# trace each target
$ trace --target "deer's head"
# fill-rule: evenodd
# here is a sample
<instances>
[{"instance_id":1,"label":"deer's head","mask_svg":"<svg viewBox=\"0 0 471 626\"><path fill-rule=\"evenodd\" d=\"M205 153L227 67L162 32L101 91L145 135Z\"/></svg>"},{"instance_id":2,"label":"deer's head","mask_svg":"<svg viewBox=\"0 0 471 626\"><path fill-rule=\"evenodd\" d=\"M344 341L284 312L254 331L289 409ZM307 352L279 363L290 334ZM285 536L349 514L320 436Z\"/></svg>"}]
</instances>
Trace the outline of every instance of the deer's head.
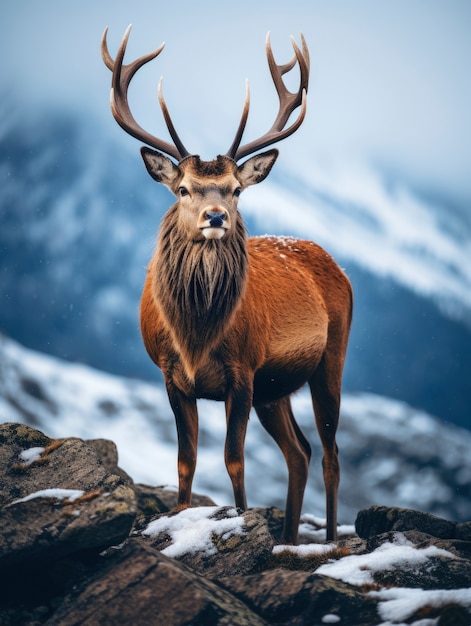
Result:
<instances>
[{"instance_id":1,"label":"deer's head","mask_svg":"<svg viewBox=\"0 0 471 626\"><path fill-rule=\"evenodd\" d=\"M191 240L221 239L230 233L236 221L238 197L246 187L261 182L269 173L279 153L274 149L256 155L239 165L239 160L292 134L302 123L306 110L306 96L309 74L309 53L303 36L301 51L293 39L294 57L286 65L277 65L274 59L268 35L266 42L266 50L270 70L279 98L279 112L270 130L261 137L244 145L240 146L248 115L250 102L248 84L241 120L233 142L226 155L217 157L214 161L204 161L187 151L175 129L162 94L162 79L159 83L158 95L160 104L173 144L152 135L140 127L132 115L128 103L127 92L131 79L140 67L160 54L165 45L127 65L122 65L131 27L128 27L114 61L109 54L106 40L107 28L102 37L102 56L106 65L112 72L111 107L115 119L124 130L159 151L144 147L141 151L147 170L154 180L167 186L177 197L179 226L183 226ZM289 92L282 79L282 75L299 63L300 85L296 93ZM289 127L285 128L291 115L300 106L299 116ZM176 160L176 164L161 152Z\"/></svg>"},{"instance_id":2,"label":"deer's head","mask_svg":"<svg viewBox=\"0 0 471 626\"><path fill-rule=\"evenodd\" d=\"M269 173L278 155L278 150L271 150L248 159L240 167L230 156L219 156L213 161L203 161L197 156L187 156L176 165L168 158L159 152L143 147L141 153L148 171L154 180L167 186L177 197L179 225L191 240L214 239L221 239L235 228L239 194L247 187L262 181Z\"/></svg>"}]
</instances>

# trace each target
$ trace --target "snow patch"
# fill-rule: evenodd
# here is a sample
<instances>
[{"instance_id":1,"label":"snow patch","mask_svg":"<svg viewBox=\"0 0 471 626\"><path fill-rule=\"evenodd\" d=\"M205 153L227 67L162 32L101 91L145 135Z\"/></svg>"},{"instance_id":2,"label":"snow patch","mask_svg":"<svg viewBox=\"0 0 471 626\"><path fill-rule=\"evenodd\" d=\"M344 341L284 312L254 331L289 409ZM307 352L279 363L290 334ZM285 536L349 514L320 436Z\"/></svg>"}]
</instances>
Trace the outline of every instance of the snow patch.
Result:
<instances>
[{"instance_id":1,"label":"snow patch","mask_svg":"<svg viewBox=\"0 0 471 626\"><path fill-rule=\"evenodd\" d=\"M425 563L432 557L455 558L453 554L445 550L430 546L424 549L418 549L400 533L396 533L392 543L385 543L371 553L363 555L351 555L330 563L324 564L316 570L317 574L329 576L357 586L375 583L373 573L389 571L402 567L410 569Z\"/></svg>"},{"instance_id":2,"label":"snow patch","mask_svg":"<svg viewBox=\"0 0 471 626\"><path fill-rule=\"evenodd\" d=\"M85 492L81 490L66 489L56 488L50 488L42 490L30 494L20 499L13 501L10 506L16 504L38 498L48 498L60 500L68 500L69 502L73 502L84 495Z\"/></svg>"},{"instance_id":3,"label":"snow patch","mask_svg":"<svg viewBox=\"0 0 471 626\"><path fill-rule=\"evenodd\" d=\"M288 552L302 558L309 557L315 555L323 555L333 551L337 548L337 544L333 543L327 544L307 544L295 546L293 545L278 545L273 548L273 554L279 554L284 552Z\"/></svg>"},{"instance_id":4,"label":"snow patch","mask_svg":"<svg viewBox=\"0 0 471 626\"><path fill-rule=\"evenodd\" d=\"M341 619L339 616L332 614L326 614L321 618L322 623L328 624L332 624L337 623L341 621Z\"/></svg>"},{"instance_id":5,"label":"snow patch","mask_svg":"<svg viewBox=\"0 0 471 626\"><path fill-rule=\"evenodd\" d=\"M173 516L165 516L153 521L142 531L142 535L153 537L166 532L171 538L172 544L163 550L162 554L171 557L178 558L186 554L194 554L198 552L203 552L210 556L217 553L217 549L212 540L212 536L216 534L226 540L235 535L244 535L245 519L238 515L236 510L231 508L226 511L224 519L214 519L214 517L222 508L216 507L206 507L188 508Z\"/></svg>"},{"instance_id":6,"label":"snow patch","mask_svg":"<svg viewBox=\"0 0 471 626\"><path fill-rule=\"evenodd\" d=\"M451 604L457 604L467 608L471 608L471 588L447 590L426 590L414 588L391 588L378 591L373 591L368 594L372 598L380 600L378 607L378 611L382 619L384 619L394 623L398 623L408 619L415 613L425 606L430 607L439 608Z\"/></svg>"},{"instance_id":7,"label":"snow patch","mask_svg":"<svg viewBox=\"0 0 471 626\"><path fill-rule=\"evenodd\" d=\"M44 447L34 447L22 451L19 455L20 460L26 465L30 465L34 462L40 459L41 456L45 449Z\"/></svg>"}]
</instances>

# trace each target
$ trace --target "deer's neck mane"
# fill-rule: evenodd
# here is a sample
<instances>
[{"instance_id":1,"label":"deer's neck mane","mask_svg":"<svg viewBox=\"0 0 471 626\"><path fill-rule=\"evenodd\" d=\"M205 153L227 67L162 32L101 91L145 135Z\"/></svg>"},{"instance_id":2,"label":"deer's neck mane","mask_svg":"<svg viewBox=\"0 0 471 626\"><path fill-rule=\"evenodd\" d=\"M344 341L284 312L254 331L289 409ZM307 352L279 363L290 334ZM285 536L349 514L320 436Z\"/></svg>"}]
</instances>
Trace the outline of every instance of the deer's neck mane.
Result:
<instances>
[{"instance_id":1,"label":"deer's neck mane","mask_svg":"<svg viewBox=\"0 0 471 626\"><path fill-rule=\"evenodd\" d=\"M199 360L215 346L227 330L232 317L238 306L246 284L247 264L246 231L240 215L235 230L220 240L206 239L202 241L191 241L181 235L170 210L164 217L161 226L158 244L154 260L154 295L170 329L178 351L187 362L190 370L194 370Z\"/></svg>"}]
</instances>

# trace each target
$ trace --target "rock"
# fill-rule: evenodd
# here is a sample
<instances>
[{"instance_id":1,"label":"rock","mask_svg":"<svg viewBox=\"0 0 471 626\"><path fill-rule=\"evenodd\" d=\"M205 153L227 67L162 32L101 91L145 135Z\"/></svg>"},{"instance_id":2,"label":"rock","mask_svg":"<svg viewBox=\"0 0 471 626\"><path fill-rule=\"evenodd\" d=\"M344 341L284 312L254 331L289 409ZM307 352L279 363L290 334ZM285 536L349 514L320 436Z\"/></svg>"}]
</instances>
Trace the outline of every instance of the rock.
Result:
<instances>
[{"instance_id":1,"label":"rock","mask_svg":"<svg viewBox=\"0 0 471 626\"><path fill-rule=\"evenodd\" d=\"M463 523L457 523L456 528L456 538L464 541L471 542L471 522L465 522Z\"/></svg>"},{"instance_id":2,"label":"rock","mask_svg":"<svg viewBox=\"0 0 471 626\"><path fill-rule=\"evenodd\" d=\"M261 515L266 520L270 534L278 541L281 541L285 516L284 511L276 507L270 507L266 508L253 508L252 510L259 515Z\"/></svg>"},{"instance_id":3,"label":"rock","mask_svg":"<svg viewBox=\"0 0 471 626\"><path fill-rule=\"evenodd\" d=\"M210 545L205 550L185 552L175 557L190 567L194 572L203 573L209 578L217 578L230 572L235 575L245 575L262 570L267 563L271 555L274 543L273 539L269 532L265 519L253 511L247 511L238 516L235 507L212 507L208 515L208 520L244 520L241 524L235 526L237 532L225 531L221 534L217 534L217 524L214 525L215 529L209 539ZM155 536L143 535L152 546L159 550L169 550L172 546L172 541L164 526L162 532ZM155 519L163 522L167 519L174 521L175 517L160 516ZM184 516L186 511L181 511L178 515Z\"/></svg>"},{"instance_id":4,"label":"rock","mask_svg":"<svg viewBox=\"0 0 471 626\"><path fill-rule=\"evenodd\" d=\"M138 520L141 518L145 518L144 523L147 518L170 511L173 506L168 506L166 502L170 499L171 492L167 492L164 488L158 487L154 487L142 484L133 484L132 488L135 494L137 500L138 514ZM176 504L176 494L175 496L175 506Z\"/></svg>"},{"instance_id":5,"label":"rock","mask_svg":"<svg viewBox=\"0 0 471 626\"><path fill-rule=\"evenodd\" d=\"M406 531L402 534L396 531L375 536L368 541L368 553L387 543L396 543L399 534L402 542L410 542L416 549L421 550L432 547L445 552L445 554L430 555L424 563L406 562L397 565L392 569L379 572L374 574L374 581L382 586L402 586L412 588L441 589L454 589L462 587L471 587L471 571L469 553L471 545L454 540L444 540L416 531ZM460 557L460 544L464 544L462 547L465 558Z\"/></svg>"},{"instance_id":6,"label":"rock","mask_svg":"<svg viewBox=\"0 0 471 626\"><path fill-rule=\"evenodd\" d=\"M13 503L4 508L0 517L0 569L19 565L33 559L45 564L73 553L94 549L98 550L123 541L129 535L136 513L134 492L128 486L119 486L110 493L91 491L73 502L57 500L51 497L37 498L24 502Z\"/></svg>"},{"instance_id":7,"label":"rock","mask_svg":"<svg viewBox=\"0 0 471 626\"><path fill-rule=\"evenodd\" d=\"M356 526L359 535L340 538L336 547L319 545L321 538L314 522L302 539L309 544L273 555L273 547L280 539L284 515L279 509L253 509L242 513L233 507L218 507L207 496L193 494L193 503L200 505L177 512L175 488L137 485L119 468L116 446L107 440L51 439L35 429L17 424L0 425L0 568L3 575L0 587L0 624L7 626L66 626L84 624L142 625L225 624L312 626L334 623L362 626L383 623L389 600L403 602L401 594L430 592L451 599L435 608L432 602L406 608L408 623L425 621L446 626L471 624L471 522L457 524L422 512L375 506L358 514ZM340 581L348 570L348 583Z\"/></svg>"},{"instance_id":8,"label":"rock","mask_svg":"<svg viewBox=\"0 0 471 626\"><path fill-rule=\"evenodd\" d=\"M374 506L366 510L360 511L355 522L356 533L362 538L367 538L391 531L398 531L417 530L439 538L450 539L455 538L457 524L430 514L396 507L386 507Z\"/></svg>"},{"instance_id":9,"label":"rock","mask_svg":"<svg viewBox=\"0 0 471 626\"><path fill-rule=\"evenodd\" d=\"M142 539L130 539L122 550L111 555L103 567L78 594L69 594L56 614L46 622L46 626L77 626L83 624L103 624L145 626L160 624L171 626L191 624L197 625L262 626L265 622L234 596L203 577L194 573L184 565L163 555L159 551L144 543Z\"/></svg>"},{"instance_id":10,"label":"rock","mask_svg":"<svg viewBox=\"0 0 471 626\"><path fill-rule=\"evenodd\" d=\"M35 429L20 425L7 424L0 426L0 457L4 473L1 482L0 502L2 506L0 518L0 568L16 566L31 559L47 563L75 552L93 549L98 550L123 541L130 533L136 514L136 505L134 493L129 487L122 484L119 476L109 473L91 446L79 439L51 440ZM21 454L33 448L40 448L32 454Z\"/></svg>"},{"instance_id":11,"label":"rock","mask_svg":"<svg viewBox=\"0 0 471 626\"><path fill-rule=\"evenodd\" d=\"M35 429L23 425L6 423L0 426L0 461L3 472L2 480L0 484L0 506L43 489L51 488L74 489L89 491L99 489L110 491L123 482L119 477L108 472L92 446L77 438L54 440L47 437ZM28 462L20 456L33 448L39 448L36 459Z\"/></svg>"},{"instance_id":12,"label":"rock","mask_svg":"<svg viewBox=\"0 0 471 626\"><path fill-rule=\"evenodd\" d=\"M118 452L116 444L110 440L102 439L85 440L87 444L93 447L98 457L109 473L120 477L125 482L129 484L133 483L132 478L123 470L118 465Z\"/></svg>"},{"instance_id":13,"label":"rock","mask_svg":"<svg viewBox=\"0 0 471 626\"><path fill-rule=\"evenodd\" d=\"M138 516L148 518L154 515L171 511L177 507L177 490L174 488L159 486L155 487L138 483L130 485L136 494L138 505ZM210 498L204 495L192 493L192 506L216 506L216 503Z\"/></svg>"},{"instance_id":14,"label":"rock","mask_svg":"<svg viewBox=\"0 0 471 626\"><path fill-rule=\"evenodd\" d=\"M321 618L328 614L340 618L339 623L351 626L374 623L376 615L376 604L366 600L363 594L358 589L341 581L311 573L275 569L250 576L223 577L218 582L255 610L270 624L301 625L322 625Z\"/></svg>"},{"instance_id":15,"label":"rock","mask_svg":"<svg viewBox=\"0 0 471 626\"><path fill-rule=\"evenodd\" d=\"M446 550L457 557L464 559L471 559L471 542L458 539L441 539L416 530L406 531L402 534L418 548L422 549L433 545L438 548Z\"/></svg>"}]
</instances>

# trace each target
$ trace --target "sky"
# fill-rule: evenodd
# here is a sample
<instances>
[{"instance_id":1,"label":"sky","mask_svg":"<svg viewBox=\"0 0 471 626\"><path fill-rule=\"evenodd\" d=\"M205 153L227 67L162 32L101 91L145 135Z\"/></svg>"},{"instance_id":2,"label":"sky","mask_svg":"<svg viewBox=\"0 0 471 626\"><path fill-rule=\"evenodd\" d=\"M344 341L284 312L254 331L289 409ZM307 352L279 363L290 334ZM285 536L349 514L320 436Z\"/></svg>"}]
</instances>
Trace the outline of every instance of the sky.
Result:
<instances>
[{"instance_id":1,"label":"sky","mask_svg":"<svg viewBox=\"0 0 471 626\"><path fill-rule=\"evenodd\" d=\"M100 120L103 130L137 150L138 144L118 129L109 111L110 74L101 61L99 43L104 27L109 26L109 48L113 57L127 25L133 23L126 59L133 59L167 42L162 54L135 77L130 94L131 107L141 126L167 139L156 98L156 86L162 74L165 97L179 133L189 150L209 159L229 149L242 109L246 77L250 80L252 104L245 140L264 134L275 118L277 102L265 58L264 41L269 30L276 59L281 64L293 56L289 36L305 35L311 52L311 75L307 117L300 131L281 145L284 164L313 159L322 164L364 162L381 167L412 185L466 207L471 200L471 126L468 121L471 104L471 36L471 3L467 0L328 0L254 1L240 0L236 4L207 1L171 3L154 0L83 0L80 4L58 0L3 0L0 11L1 88L10 90L27 103L25 114L43 104L77 107Z\"/></svg>"}]
</instances>

